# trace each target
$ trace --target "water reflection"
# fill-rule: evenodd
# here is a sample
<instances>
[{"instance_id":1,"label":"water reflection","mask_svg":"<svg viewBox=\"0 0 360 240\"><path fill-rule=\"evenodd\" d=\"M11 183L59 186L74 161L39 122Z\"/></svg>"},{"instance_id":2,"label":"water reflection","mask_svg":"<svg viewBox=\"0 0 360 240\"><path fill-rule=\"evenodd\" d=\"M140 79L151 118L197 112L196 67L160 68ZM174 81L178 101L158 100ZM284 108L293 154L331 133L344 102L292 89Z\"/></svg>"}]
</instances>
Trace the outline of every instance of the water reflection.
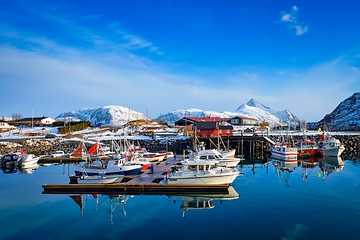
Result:
<instances>
[{"instance_id":1,"label":"water reflection","mask_svg":"<svg viewBox=\"0 0 360 240\"><path fill-rule=\"evenodd\" d=\"M12 165L8 166L4 165L1 167L1 170L6 174L15 173L19 172L21 174L31 174L37 169L41 166L40 165L36 163L29 165L25 167L23 167L20 165Z\"/></svg>"},{"instance_id":2,"label":"water reflection","mask_svg":"<svg viewBox=\"0 0 360 240\"><path fill-rule=\"evenodd\" d=\"M279 181L284 183L286 187L290 187L291 178L294 173L295 169L299 167L302 168L302 178L307 186L309 177L312 173L318 169L318 174L317 172L318 177L322 177L323 180L327 179L330 174L336 172L343 170L345 164L343 160L339 157L324 156L323 158L320 158L313 156L311 158L294 161L289 161L285 159L274 158L270 157L270 159L277 172L278 178L279 176Z\"/></svg>"},{"instance_id":3,"label":"water reflection","mask_svg":"<svg viewBox=\"0 0 360 240\"><path fill-rule=\"evenodd\" d=\"M169 199L175 203L181 202L180 210L183 210L183 218L185 218L185 212L190 210L211 209L215 207L214 200L218 200L221 205L223 201L235 200L239 198L239 195L232 186L230 186L227 193L215 193L211 194L197 193L185 194L187 193L182 193L170 195L166 195L167 199ZM121 207L121 213L126 217L126 202L135 195L117 194L76 194L68 196L80 207L80 217L82 221L84 217L84 211L86 207L87 202L91 199L96 200L95 210L101 209L105 209L109 213L110 217L110 223L113 224L113 214L116 208Z\"/></svg>"},{"instance_id":4,"label":"water reflection","mask_svg":"<svg viewBox=\"0 0 360 240\"><path fill-rule=\"evenodd\" d=\"M319 162L319 166L322 171L323 180L327 179L330 174L336 172L342 171L344 168L345 163L343 161L341 158L342 157L330 157L330 156L318 161Z\"/></svg>"},{"instance_id":5,"label":"water reflection","mask_svg":"<svg viewBox=\"0 0 360 240\"><path fill-rule=\"evenodd\" d=\"M279 179L279 181L284 183L286 187L289 187L290 185L291 178L292 174L296 167L298 167L298 162L293 160L289 161L286 159L274 158L270 157L270 159L272 162L277 172Z\"/></svg>"},{"instance_id":6,"label":"water reflection","mask_svg":"<svg viewBox=\"0 0 360 240\"><path fill-rule=\"evenodd\" d=\"M239 195L232 186L230 186L227 194L221 194L217 193L211 194L204 194L198 195L194 194L182 195L184 196L178 195L168 196L168 198L173 199L175 204L175 202L179 199L182 203L181 207L179 208L183 210L183 218L185 218L185 212L192 210L211 209L215 207L214 200L219 200L221 205L223 201L234 200L239 198Z\"/></svg>"},{"instance_id":7,"label":"water reflection","mask_svg":"<svg viewBox=\"0 0 360 240\"><path fill-rule=\"evenodd\" d=\"M125 212L126 203L129 198L133 197L132 195L112 194L77 194L73 195L69 195L69 196L80 208L80 216L82 221L83 219L83 214L85 206L88 200L92 198L96 200L95 210L99 209L104 209L109 212L110 216L110 223L113 224L113 214L117 206L121 205L121 212L125 217L126 215L126 210Z\"/></svg>"}]
</instances>

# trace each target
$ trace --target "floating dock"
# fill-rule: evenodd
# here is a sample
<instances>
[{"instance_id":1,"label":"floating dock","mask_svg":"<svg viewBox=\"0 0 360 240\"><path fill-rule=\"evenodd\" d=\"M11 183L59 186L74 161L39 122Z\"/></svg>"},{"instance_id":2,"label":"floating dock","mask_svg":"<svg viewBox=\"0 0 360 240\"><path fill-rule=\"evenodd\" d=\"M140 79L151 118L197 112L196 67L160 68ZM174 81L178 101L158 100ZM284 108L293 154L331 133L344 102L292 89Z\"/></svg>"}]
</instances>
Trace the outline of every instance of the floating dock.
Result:
<instances>
[{"instance_id":1,"label":"floating dock","mask_svg":"<svg viewBox=\"0 0 360 240\"><path fill-rule=\"evenodd\" d=\"M69 158L55 157L57 158L52 157L48 156L50 157L41 157L38 161L38 163L42 164L51 163L77 163L85 161L84 159L80 158Z\"/></svg>"},{"instance_id":2,"label":"floating dock","mask_svg":"<svg viewBox=\"0 0 360 240\"><path fill-rule=\"evenodd\" d=\"M143 171L141 175L127 176L124 178L127 182L108 184L46 184L42 186L44 190L43 193L58 194L72 194L76 193L80 194L85 193L96 193L100 194L104 193L131 194L135 195L148 194L158 194L181 193L228 193L229 184L220 185L216 184L211 185L197 184L159 184L158 182L163 179L166 173L180 161L172 158L161 162L154 163L153 167Z\"/></svg>"}]
</instances>

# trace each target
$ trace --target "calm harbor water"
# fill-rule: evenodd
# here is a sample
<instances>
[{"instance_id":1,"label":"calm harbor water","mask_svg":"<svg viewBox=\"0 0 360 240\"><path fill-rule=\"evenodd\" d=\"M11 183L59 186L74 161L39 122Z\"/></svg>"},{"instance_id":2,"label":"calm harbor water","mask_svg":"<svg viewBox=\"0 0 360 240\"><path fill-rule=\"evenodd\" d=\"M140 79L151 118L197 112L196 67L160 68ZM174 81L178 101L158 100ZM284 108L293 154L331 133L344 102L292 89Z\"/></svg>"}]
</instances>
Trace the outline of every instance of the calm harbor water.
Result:
<instances>
[{"instance_id":1,"label":"calm harbor water","mask_svg":"<svg viewBox=\"0 0 360 240\"><path fill-rule=\"evenodd\" d=\"M332 164L338 159L322 160L312 159L291 164L271 160L264 164L254 164L238 166L239 171L245 174L236 178L229 194L224 196L214 195L201 196L149 195L145 196L103 195L42 194L42 185L46 183L69 183L69 175L74 173L74 165L58 165L40 166L32 173L0 173L0 239L160 239L164 238L175 239L315 239L357 239L360 225L360 160L344 160L345 165L339 166Z\"/></svg>"}]
</instances>

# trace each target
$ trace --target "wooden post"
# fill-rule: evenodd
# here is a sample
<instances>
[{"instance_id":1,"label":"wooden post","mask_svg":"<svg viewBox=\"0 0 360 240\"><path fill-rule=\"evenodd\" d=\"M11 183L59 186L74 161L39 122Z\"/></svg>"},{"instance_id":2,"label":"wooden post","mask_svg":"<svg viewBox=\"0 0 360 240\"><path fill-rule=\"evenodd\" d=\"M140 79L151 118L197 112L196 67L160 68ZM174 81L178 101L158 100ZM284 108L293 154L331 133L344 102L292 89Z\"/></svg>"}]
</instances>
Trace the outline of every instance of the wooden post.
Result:
<instances>
[{"instance_id":1,"label":"wooden post","mask_svg":"<svg viewBox=\"0 0 360 240\"><path fill-rule=\"evenodd\" d=\"M244 141L243 136L243 131L241 134L242 139L241 140L241 155L243 155L243 146L244 142L243 139Z\"/></svg>"},{"instance_id":2,"label":"wooden post","mask_svg":"<svg viewBox=\"0 0 360 240\"><path fill-rule=\"evenodd\" d=\"M249 150L250 148L249 154L249 158L252 159L251 149L252 141L251 139L249 142Z\"/></svg>"},{"instance_id":3,"label":"wooden post","mask_svg":"<svg viewBox=\"0 0 360 240\"><path fill-rule=\"evenodd\" d=\"M240 154L239 155L240 151L240 138L238 141L238 145L237 150L239 156Z\"/></svg>"}]
</instances>

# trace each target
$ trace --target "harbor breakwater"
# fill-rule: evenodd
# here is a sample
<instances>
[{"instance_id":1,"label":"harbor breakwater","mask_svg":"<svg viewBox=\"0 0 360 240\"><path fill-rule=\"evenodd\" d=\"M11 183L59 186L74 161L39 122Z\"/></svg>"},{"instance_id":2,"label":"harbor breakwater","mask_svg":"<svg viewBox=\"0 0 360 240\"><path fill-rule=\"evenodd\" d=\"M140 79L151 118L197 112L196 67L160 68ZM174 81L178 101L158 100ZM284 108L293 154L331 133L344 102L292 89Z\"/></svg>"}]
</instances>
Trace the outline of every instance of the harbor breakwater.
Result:
<instances>
[{"instance_id":1,"label":"harbor breakwater","mask_svg":"<svg viewBox=\"0 0 360 240\"><path fill-rule=\"evenodd\" d=\"M80 142L63 139L36 139L19 142L0 143L0 154L3 155L20 151L24 151L38 156L52 153L58 150L61 150L67 153L74 152L77 147L79 146ZM149 151L154 152L163 152L170 151L178 154L182 154L184 150L193 145L192 143L192 139L188 138L181 139L170 139L167 141L164 139L145 139L129 141L135 145L138 145L145 148ZM339 135L333 136L341 141L345 145L345 150L341 156L344 159L352 160L355 159L360 159L360 135ZM250 148L250 142L245 142L243 148L239 148L238 143L230 143L229 147L236 150L237 155L241 154L241 149L243 149L243 153L247 159L263 159L265 154L268 150L269 144L262 143L257 141ZM101 145L111 147L111 140L106 140L101 142ZM319 136L308 136L308 140L320 141ZM303 139L301 136L293 136L294 143ZM86 148L88 149L93 145L90 143L85 143ZM277 141L277 137L271 137L272 141ZM250 155L251 148L254 153Z\"/></svg>"},{"instance_id":2,"label":"harbor breakwater","mask_svg":"<svg viewBox=\"0 0 360 240\"><path fill-rule=\"evenodd\" d=\"M77 147L81 144L79 141L75 141L60 139L36 139L32 140L22 141L16 142L4 143L0 143L0 154L4 155L16 152L22 151L39 156L42 155L54 153L56 151L61 150L67 153L71 153L75 151ZM130 142L145 148L149 151L156 152L161 152L170 151L178 154L183 153L183 150L192 145L191 139L185 138L183 139L169 139L168 141L164 140L150 139L152 140L135 140L134 142L130 141ZM101 141L100 145L103 146L111 147L111 140L104 140L106 141ZM85 142L86 149L90 149L93 144Z\"/></svg>"}]
</instances>

